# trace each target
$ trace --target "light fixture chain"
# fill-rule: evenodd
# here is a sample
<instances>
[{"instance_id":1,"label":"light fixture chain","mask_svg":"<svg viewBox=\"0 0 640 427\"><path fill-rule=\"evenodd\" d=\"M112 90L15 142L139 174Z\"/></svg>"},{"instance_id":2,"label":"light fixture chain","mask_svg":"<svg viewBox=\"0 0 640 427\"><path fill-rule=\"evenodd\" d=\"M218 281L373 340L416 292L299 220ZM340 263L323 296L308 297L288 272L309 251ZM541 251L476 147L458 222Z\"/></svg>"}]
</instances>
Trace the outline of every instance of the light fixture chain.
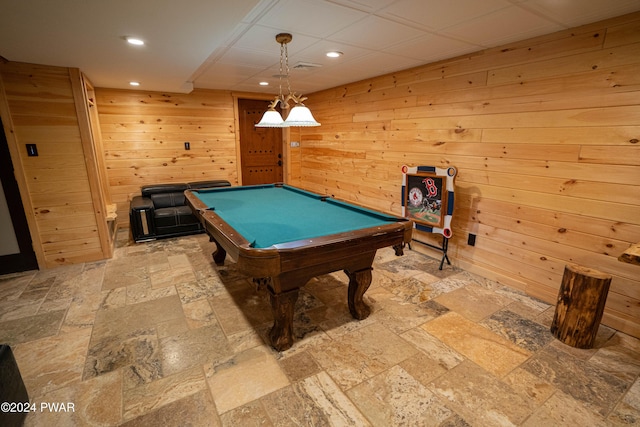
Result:
<instances>
[{"instance_id":1,"label":"light fixture chain","mask_svg":"<svg viewBox=\"0 0 640 427\"><path fill-rule=\"evenodd\" d=\"M291 88L289 74L290 70L289 68L289 64L288 51L287 44L284 44L284 50L286 69L286 77L288 94L291 95Z\"/></svg>"},{"instance_id":2,"label":"light fixture chain","mask_svg":"<svg viewBox=\"0 0 640 427\"><path fill-rule=\"evenodd\" d=\"M283 68L283 59L285 54L286 46L284 43L281 43L280 52L280 58L279 79L279 97L282 103L284 103L284 97L282 91Z\"/></svg>"}]
</instances>

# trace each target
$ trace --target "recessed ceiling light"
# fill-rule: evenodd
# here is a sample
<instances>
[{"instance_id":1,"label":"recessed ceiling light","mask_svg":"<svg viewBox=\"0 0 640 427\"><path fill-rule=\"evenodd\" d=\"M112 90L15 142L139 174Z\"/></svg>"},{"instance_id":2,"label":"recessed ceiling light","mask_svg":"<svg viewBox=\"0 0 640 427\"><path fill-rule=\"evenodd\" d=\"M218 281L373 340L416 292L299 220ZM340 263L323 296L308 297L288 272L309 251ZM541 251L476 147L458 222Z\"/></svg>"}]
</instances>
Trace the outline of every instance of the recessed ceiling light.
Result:
<instances>
[{"instance_id":1,"label":"recessed ceiling light","mask_svg":"<svg viewBox=\"0 0 640 427\"><path fill-rule=\"evenodd\" d=\"M133 45L140 46L144 45L145 43L144 41L138 38L132 37L125 37L125 39L128 43Z\"/></svg>"},{"instance_id":2,"label":"recessed ceiling light","mask_svg":"<svg viewBox=\"0 0 640 427\"><path fill-rule=\"evenodd\" d=\"M259 85L262 86L268 86L269 84L269 83L265 81L263 81L259 82Z\"/></svg>"},{"instance_id":3,"label":"recessed ceiling light","mask_svg":"<svg viewBox=\"0 0 640 427\"><path fill-rule=\"evenodd\" d=\"M130 86L134 86L135 87L140 86L140 83L136 81L131 81L129 82Z\"/></svg>"},{"instance_id":4,"label":"recessed ceiling light","mask_svg":"<svg viewBox=\"0 0 640 427\"><path fill-rule=\"evenodd\" d=\"M343 52L337 51L331 51L326 53L326 56L332 58L337 58L343 55Z\"/></svg>"}]
</instances>

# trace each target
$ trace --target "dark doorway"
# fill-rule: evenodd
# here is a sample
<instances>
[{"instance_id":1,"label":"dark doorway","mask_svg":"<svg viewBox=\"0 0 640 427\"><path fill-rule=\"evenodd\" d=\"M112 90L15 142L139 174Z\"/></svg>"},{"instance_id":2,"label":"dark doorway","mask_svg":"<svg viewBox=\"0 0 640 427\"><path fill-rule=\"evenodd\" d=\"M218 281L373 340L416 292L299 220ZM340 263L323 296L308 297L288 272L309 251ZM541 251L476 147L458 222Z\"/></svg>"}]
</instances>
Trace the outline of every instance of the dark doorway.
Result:
<instances>
[{"instance_id":1,"label":"dark doorway","mask_svg":"<svg viewBox=\"0 0 640 427\"><path fill-rule=\"evenodd\" d=\"M238 102L241 161L242 185L248 185L283 182L282 130L278 128L256 128L255 124L259 122L263 114L267 109L270 102L262 100L239 99Z\"/></svg>"},{"instance_id":2,"label":"dark doorway","mask_svg":"<svg viewBox=\"0 0 640 427\"><path fill-rule=\"evenodd\" d=\"M38 269L37 259L34 252L27 222L14 172L7 141L1 121L0 122L0 177L2 188L0 194L6 201L6 206L4 200L0 200L0 225L3 231L2 244L0 248L0 274L6 274Z\"/></svg>"}]
</instances>

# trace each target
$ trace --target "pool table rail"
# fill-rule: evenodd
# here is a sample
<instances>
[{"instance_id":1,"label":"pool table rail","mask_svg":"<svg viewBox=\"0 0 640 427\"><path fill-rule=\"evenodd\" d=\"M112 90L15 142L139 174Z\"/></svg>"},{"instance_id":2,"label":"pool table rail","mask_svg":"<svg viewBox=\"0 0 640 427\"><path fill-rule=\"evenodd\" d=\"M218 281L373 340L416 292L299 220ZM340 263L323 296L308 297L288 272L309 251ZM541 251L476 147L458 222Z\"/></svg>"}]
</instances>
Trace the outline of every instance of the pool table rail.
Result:
<instances>
[{"instance_id":1,"label":"pool table rail","mask_svg":"<svg viewBox=\"0 0 640 427\"><path fill-rule=\"evenodd\" d=\"M218 266L224 263L224 254L228 254L246 274L256 278L266 277L302 269L311 271L309 278L343 269L340 264L344 265L350 258L371 250L387 247L394 247L398 253L406 242L410 242L412 231L412 225L410 221L389 224L346 232L278 244L265 248L255 248L241 235L211 210L199 210L200 218L208 234L217 247L212 257Z\"/></svg>"}]
</instances>

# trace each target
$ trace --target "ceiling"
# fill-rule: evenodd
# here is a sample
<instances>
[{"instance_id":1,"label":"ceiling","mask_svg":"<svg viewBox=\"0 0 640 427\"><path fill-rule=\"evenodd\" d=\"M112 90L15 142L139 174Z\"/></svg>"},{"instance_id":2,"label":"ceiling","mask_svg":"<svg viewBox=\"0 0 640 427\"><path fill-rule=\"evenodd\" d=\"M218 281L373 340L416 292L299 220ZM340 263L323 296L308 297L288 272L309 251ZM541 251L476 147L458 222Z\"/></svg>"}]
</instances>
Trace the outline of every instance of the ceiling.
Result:
<instances>
[{"instance_id":1,"label":"ceiling","mask_svg":"<svg viewBox=\"0 0 640 427\"><path fill-rule=\"evenodd\" d=\"M332 87L565 29L640 10L640 0L181 0L0 0L0 55L8 60L80 68L96 87L130 88L128 81L139 81L141 90L188 92L195 88L224 89L238 91L278 93L280 45L274 40L278 32L290 32L294 37L288 48L292 90L306 94ZM143 46L131 46L124 41L125 35L139 37L147 43ZM343 51L343 56L335 60L324 55L331 50ZM301 64L314 64L314 67L295 68ZM259 81L268 81L270 86L258 86Z\"/></svg>"}]
</instances>

